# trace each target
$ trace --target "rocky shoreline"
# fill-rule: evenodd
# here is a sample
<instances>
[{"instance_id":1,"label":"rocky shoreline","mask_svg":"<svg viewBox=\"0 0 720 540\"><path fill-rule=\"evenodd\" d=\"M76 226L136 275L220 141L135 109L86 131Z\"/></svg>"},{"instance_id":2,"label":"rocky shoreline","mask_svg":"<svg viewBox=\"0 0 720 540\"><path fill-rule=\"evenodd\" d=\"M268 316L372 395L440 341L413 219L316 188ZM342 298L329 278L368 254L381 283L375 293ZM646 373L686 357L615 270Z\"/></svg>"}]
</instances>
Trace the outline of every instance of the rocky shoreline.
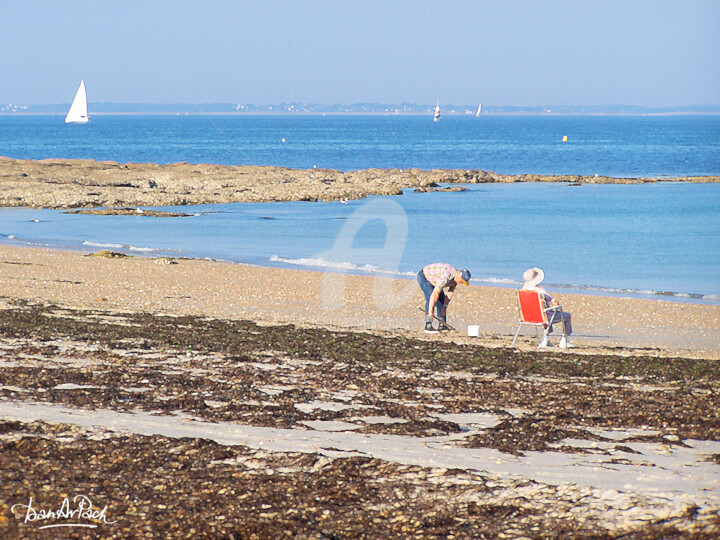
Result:
<instances>
[{"instance_id":1,"label":"rocky shoreline","mask_svg":"<svg viewBox=\"0 0 720 540\"><path fill-rule=\"evenodd\" d=\"M438 189L445 183L460 184L529 182L567 182L573 184L622 183L642 183L666 181L680 181L704 183L720 181L720 177L642 178L615 178L600 176L554 175L504 175L489 171L449 169L424 170L416 169L369 169L345 172L327 169L302 170L267 166L231 166L183 163L165 164L59 159L29 160L0 157L0 206L64 209L71 208L166 206L241 202L297 201L326 201L363 198L369 195L398 195L408 188L423 191Z\"/></svg>"}]
</instances>

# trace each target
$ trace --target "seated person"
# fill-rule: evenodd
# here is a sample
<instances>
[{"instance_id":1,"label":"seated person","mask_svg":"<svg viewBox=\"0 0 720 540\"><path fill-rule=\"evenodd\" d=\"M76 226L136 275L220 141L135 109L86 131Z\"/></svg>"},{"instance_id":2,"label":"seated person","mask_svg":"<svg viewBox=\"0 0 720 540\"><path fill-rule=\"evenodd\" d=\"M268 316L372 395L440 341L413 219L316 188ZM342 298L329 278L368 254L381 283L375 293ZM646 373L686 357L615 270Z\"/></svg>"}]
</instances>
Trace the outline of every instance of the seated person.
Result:
<instances>
[{"instance_id":1,"label":"seated person","mask_svg":"<svg viewBox=\"0 0 720 540\"><path fill-rule=\"evenodd\" d=\"M538 285L544 280L544 272L539 268L535 267L529 269L524 272L523 277L524 283L522 287L523 290L531 290L538 291L543 297L545 308L559 306L559 302L547 293L547 291ZM563 322L566 336L572 335L571 314L563 309ZM564 335L560 341L559 348L568 348L573 346ZM545 339L541 342L540 347L544 347L551 346L550 341ZM548 312L548 319L552 319L552 312ZM552 323L549 332L552 333ZM559 323L559 316L556 316Z\"/></svg>"}]
</instances>

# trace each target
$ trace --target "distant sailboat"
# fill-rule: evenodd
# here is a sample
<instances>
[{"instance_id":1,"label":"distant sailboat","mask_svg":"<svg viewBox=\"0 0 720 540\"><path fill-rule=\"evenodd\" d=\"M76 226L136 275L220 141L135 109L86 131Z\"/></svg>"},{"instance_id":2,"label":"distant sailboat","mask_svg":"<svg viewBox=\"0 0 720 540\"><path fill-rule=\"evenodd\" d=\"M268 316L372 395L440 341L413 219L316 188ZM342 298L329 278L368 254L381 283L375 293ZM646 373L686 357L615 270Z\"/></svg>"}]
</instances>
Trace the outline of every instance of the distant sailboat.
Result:
<instances>
[{"instance_id":1,"label":"distant sailboat","mask_svg":"<svg viewBox=\"0 0 720 540\"><path fill-rule=\"evenodd\" d=\"M81 124L85 124L89 122L89 119L87 107L87 99L84 80L81 80L81 82L71 106L69 111L65 119L65 123Z\"/></svg>"},{"instance_id":2,"label":"distant sailboat","mask_svg":"<svg viewBox=\"0 0 720 540\"><path fill-rule=\"evenodd\" d=\"M483 105L479 104L477 110L476 115L474 116L479 117L481 113L482 106Z\"/></svg>"},{"instance_id":3,"label":"distant sailboat","mask_svg":"<svg viewBox=\"0 0 720 540\"><path fill-rule=\"evenodd\" d=\"M441 120L440 111L439 100L436 105L436 106L433 119L434 122L437 122Z\"/></svg>"}]
</instances>

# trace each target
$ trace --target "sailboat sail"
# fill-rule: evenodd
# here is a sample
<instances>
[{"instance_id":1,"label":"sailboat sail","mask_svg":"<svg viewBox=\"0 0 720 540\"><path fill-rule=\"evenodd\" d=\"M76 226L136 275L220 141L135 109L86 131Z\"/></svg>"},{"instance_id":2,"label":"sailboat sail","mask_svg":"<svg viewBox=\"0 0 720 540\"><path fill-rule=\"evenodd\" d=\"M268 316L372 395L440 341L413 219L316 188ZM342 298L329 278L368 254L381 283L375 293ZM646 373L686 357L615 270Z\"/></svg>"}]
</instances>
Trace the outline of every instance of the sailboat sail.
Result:
<instances>
[{"instance_id":1,"label":"sailboat sail","mask_svg":"<svg viewBox=\"0 0 720 540\"><path fill-rule=\"evenodd\" d=\"M87 106L87 97L84 82L82 79L81 82L71 106L69 111L65 119L65 123L86 124L89 120Z\"/></svg>"},{"instance_id":2,"label":"sailboat sail","mask_svg":"<svg viewBox=\"0 0 720 540\"><path fill-rule=\"evenodd\" d=\"M480 103L477 109L476 116L477 117L479 117L481 113L482 106Z\"/></svg>"},{"instance_id":3,"label":"sailboat sail","mask_svg":"<svg viewBox=\"0 0 720 540\"><path fill-rule=\"evenodd\" d=\"M437 122L438 121L441 119L439 101L438 101L436 105L435 111L434 114L433 121Z\"/></svg>"}]
</instances>

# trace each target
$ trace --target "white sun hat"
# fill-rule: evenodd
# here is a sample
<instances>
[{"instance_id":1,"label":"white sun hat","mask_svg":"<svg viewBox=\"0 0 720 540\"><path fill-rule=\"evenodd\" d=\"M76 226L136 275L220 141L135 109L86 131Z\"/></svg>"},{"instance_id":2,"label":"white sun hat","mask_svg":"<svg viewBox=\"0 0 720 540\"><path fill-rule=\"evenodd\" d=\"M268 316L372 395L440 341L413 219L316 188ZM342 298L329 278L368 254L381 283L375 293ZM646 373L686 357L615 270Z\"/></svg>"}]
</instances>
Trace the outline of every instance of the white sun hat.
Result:
<instances>
[{"instance_id":1,"label":"white sun hat","mask_svg":"<svg viewBox=\"0 0 720 540\"><path fill-rule=\"evenodd\" d=\"M544 272L540 268L534 267L527 270L523 273L523 281L524 279L523 289L530 289L539 285L543 281L544 277Z\"/></svg>"}]
</instances>

